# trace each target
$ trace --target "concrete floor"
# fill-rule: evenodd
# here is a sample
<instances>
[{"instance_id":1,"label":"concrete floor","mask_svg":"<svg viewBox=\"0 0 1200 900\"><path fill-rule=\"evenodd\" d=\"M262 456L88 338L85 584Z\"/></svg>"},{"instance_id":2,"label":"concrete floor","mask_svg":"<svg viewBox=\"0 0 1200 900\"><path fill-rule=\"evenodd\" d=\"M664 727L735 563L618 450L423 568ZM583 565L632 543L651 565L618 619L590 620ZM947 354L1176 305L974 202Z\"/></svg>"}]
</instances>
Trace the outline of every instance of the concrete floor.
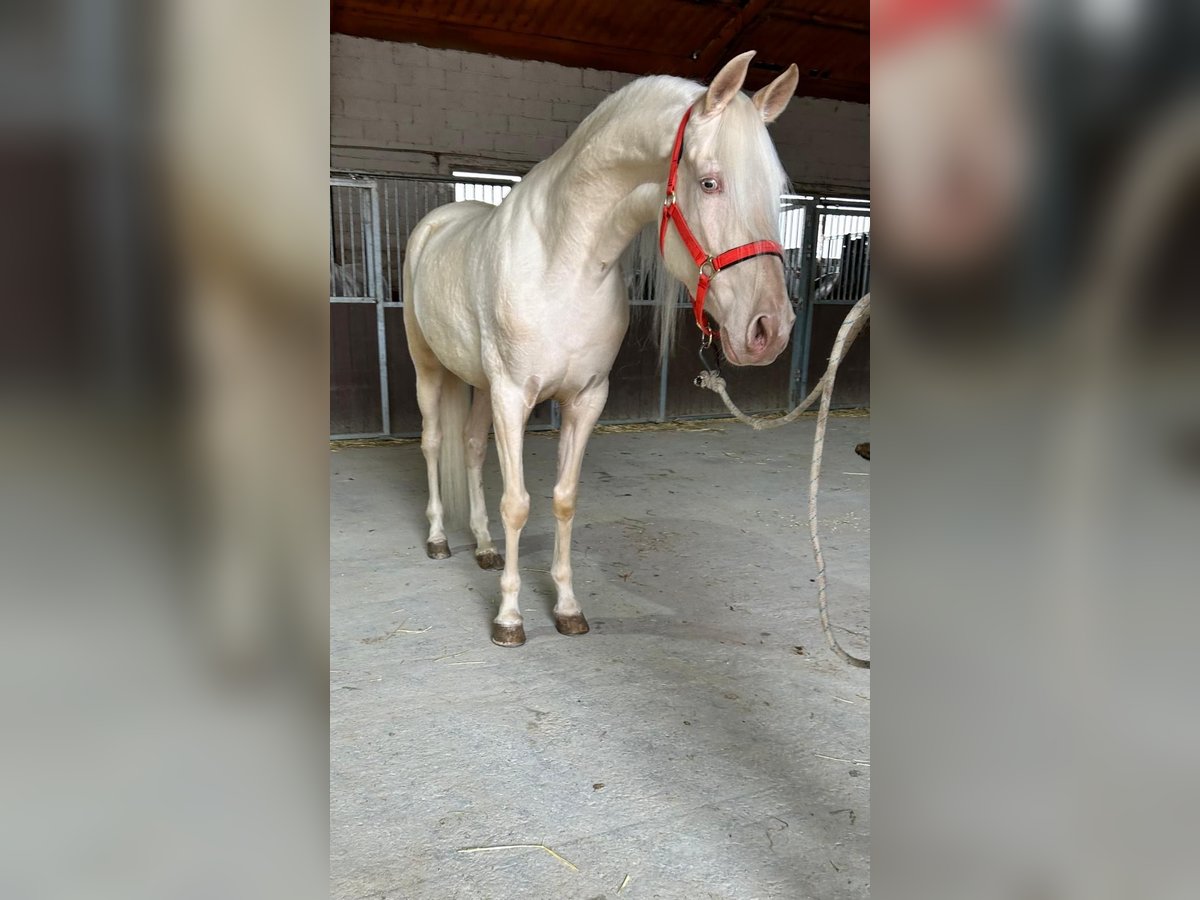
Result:
<instances>
[{"instance_id":1,"label":"concrete floor","mask_svg":"<svg viewBox=\"0 0 1200 900\"><path fill-rule=\"evenodd\" d=\"M869 893L869 672L845 666L827 650L820 630L804 512L813 419L789 427L757 434L730 421L705 430L596 434L585 461L575 533L575 585L593 632L576 638L558 635L551 620L555 437L531 435L525 445L527 483L534 505L521 545L526 646L504 650L489 643L489 624L498 602L498 574L476 568L467 530L450 534L453 558L435 562L425 558L425 474L418 445L342 448L331 454L331 894L339 898L531 898L535 899L863 898ZM869 465L852 448L870 436L868 417L831 419L826 450L822 513L833 619L846 648L863 655L869 648ZM487 468L489 508L499 546L499 476L493 450ZM578 868L576 872L540 848L458 853L466 847L544 843Z\"/></svg>"}]
</instances>

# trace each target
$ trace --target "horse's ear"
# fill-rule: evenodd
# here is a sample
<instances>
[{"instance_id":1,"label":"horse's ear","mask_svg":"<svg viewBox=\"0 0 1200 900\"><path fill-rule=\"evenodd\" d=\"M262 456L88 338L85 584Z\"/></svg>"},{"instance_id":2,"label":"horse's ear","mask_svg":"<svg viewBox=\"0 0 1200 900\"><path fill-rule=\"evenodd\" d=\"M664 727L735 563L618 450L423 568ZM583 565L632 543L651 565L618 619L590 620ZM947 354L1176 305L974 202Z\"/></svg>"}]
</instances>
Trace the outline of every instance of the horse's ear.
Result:
<instances>
[{"instance_id":1,"label":"horse's ear","mask_svg":"<svg viewBox=\"0 0 1200 900\"><path fill-rule=\"evenodd\" d=\"M783 111L795 92L798 82L798 67L793 63L788 69L777 78L754 94L751 100L761 113L764 122L769 123L774 122Z\"/></svg>"},{"instance_id":2,"label":"horse's ear","mask_svg":"<svg viewBox=\"0 0 1200 900\"><path fill-rule=\"evenodd\" d=\"M740 90L745 79L750 61L757 51L747 51L730 60L720 71L712 81L706 92L704 112L709 116L721 112Z\"/></svg>"}]
</instances>

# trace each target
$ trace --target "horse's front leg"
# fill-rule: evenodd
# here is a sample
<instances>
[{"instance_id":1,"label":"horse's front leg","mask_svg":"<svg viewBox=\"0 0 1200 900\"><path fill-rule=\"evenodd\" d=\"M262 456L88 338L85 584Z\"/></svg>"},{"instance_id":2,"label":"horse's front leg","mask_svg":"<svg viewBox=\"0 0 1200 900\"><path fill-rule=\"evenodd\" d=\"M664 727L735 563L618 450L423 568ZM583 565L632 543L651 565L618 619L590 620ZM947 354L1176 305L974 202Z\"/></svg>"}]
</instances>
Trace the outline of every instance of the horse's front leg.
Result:
<instances>
[{"instance_id":1,"label":"horse's front leg","mask_svg":"<svg viewBox=\"0 0 1200 900\"><path fill-rule=\"evenodd\" d=\"M528 519L530 504L529 495L524 485L522 455L524 427L532 407L526 400L525 394L519 387L492 382L492 403L495 434L504 487L500 508L505 534L505 561L501 580L501 601L499 611L493 622L492 639L497 645L509 647L522 645L526 640L518 600L521 581L518 569L520 534Z\"/></svg>"},{"instance_id":2,"label":"horse's front leg","mask_svg":"<svg viewBox=\"0 0 1200 900\"><path fill-rule=\"evenodd\" d=\"M559 472L553 495L554 511L557 523L554 557L551 572L557 588L557 600L554 610L556 629L564 635L586 634L589 627L574 593L571 560L571 538L581 466L588 439L606 401L609 386L606 380L581 392L562 406L562 427L559 449Z\"/></svg>"}]
</instances>

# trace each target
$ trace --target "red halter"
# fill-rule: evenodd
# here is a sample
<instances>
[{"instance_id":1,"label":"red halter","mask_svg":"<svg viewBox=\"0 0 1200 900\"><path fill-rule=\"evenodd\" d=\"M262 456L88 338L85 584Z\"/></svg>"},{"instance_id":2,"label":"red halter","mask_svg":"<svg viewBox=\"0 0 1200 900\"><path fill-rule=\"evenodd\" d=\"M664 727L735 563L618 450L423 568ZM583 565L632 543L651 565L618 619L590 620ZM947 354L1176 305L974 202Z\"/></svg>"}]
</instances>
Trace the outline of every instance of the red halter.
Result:
<instances>
[{"instance_id":1,"label":"red halter","mask_svg":"<svg viewBox=\"0 0 1200 900\"><path fill-rule=\"evenodd\" d=\"M703 309L705 297L711 280L721 270L751 258L764 255L775 255L783 262L783 248L779 243L772 241L756 241L725 251L714 257L705 252L693 234L676 202L675 190L683 146L684 134L692 112L690 106L684 113L676 134L667 182L659 235L660 253L664 252L668 222L673 221L680 236L687 247L700 272L697 288L693 301L693 309L696 322L704 337L705 347L710 343L715 332L706 323Z\"/></svg>"}]
</instances>

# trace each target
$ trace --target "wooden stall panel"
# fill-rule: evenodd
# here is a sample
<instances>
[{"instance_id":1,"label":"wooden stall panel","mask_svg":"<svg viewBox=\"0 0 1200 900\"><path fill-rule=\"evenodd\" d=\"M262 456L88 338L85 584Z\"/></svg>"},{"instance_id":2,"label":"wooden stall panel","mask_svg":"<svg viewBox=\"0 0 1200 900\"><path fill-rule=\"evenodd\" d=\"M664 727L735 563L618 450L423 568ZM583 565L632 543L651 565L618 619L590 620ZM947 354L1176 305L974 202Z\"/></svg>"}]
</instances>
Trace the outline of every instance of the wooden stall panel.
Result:
<instances>
[{"instance_id":1,"label":"wooden stall panel","mask_svg":"<svg viewBox=\"0 0 1200 900\"><path fill-rule=\"evenodd\" d=\"M608 400L600 421L652 421L659 417L660 373L658 363L658 346L653 334L655 306L635 305L631 307L629 328L611 372Z\"/></svg>"},{"instance_id":2,"label":"wooden stall panel","mask_svg":"<svg viewBox=\"0 0 1200 900\"><path fill-rule=\"evenodd\" d=\"M851 346L839 366L831 405L836 408L870 407L870 327L869 322ZM813 388L824 374L836 334L851 306L840 304L817 304L813 310L811 347L807 375L809 390Z\"/></svg>"},{"instance_id":3,"label":"wooden stall panel","mask_svg":"<svg viewBox=\"0 0 1200 900\"><path fill-rule=\"evenodd\" d=\"M421 428L421 418L416 399L415 369L408 349L402 308L393 307L384 309L387 346L388 376L391 430L395 436L419 436Z\"/></svg>"},{"instance_id":4,"label":"wooden stall panel","mask_svg":"<svg viewBox=\"0 0 1200 900\"><path fill-rule=\"evenodd\" d=\"M380 394L377 323L375 306L370 304L339 304L330 304L330 429L332 435L379 433L382 427Z\"/></svg>"}]
</instances>

